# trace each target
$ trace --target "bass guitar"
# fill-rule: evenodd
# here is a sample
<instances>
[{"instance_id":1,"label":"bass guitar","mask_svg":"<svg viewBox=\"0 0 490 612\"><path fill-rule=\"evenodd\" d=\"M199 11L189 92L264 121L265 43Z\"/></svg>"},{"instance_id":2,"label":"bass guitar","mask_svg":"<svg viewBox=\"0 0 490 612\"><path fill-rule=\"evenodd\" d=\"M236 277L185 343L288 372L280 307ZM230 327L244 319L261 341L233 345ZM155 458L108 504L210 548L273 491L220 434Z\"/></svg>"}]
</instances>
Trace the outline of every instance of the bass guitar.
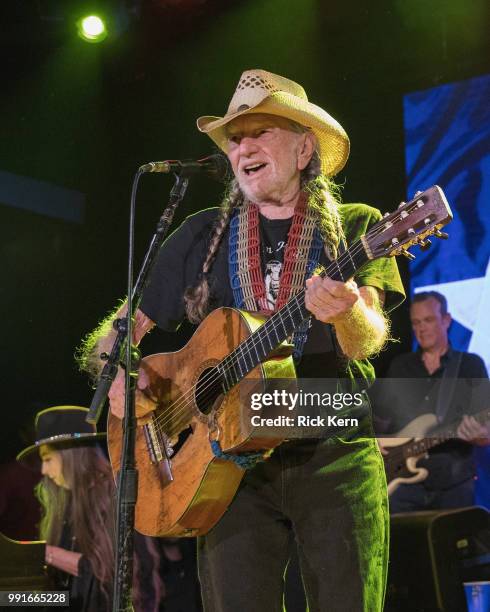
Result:
<instances>
[{"instance_id":1,"label":"bass guitar","mask_svg":"<svg viewBox=\"0 0 490 612\"><path fill-rule=\"evenodd\" d=\"M434 414L423 414L412 421L396 434L388 438L379 438L379 443L387 454L383 455L388 486L388 494L390 495L397 489L400 484L414 484L425 480L429 473L426 468L417 466L419 459L428 457L428 451L452 439L457 439L457 426L445 428L443 432L431 435L429 434L437 427L437 421ZM490 410L474 416L480 423L484 423L490 419Z\"/></svg>"},{"instance_id":2,"label":"bass guitar","mask_svg":"<svg viewBox=\"0 0 490 612\"><path fill-rule=\"evenodd\" d=\"M309 315L302 290L280 309L266 319L258 314L231 308L218 308L205 319L186 346L178 352L151 355L143 359L141 365L149 378L149 390L157 405L147 423L138 427L136 434L136 454L139 476L135 521L136 529L147 536L194 536L206 533L220 518L230 504L245 471L234 463L214 454L210 441L217 441L224 453L238 454L251 451L267 451L279 445L284 439L264 436L263 429L251 426L251 387L245 381L261 381L264 388L270 378L295 379L295 372L290 347L285 341ZM433 186L382 219L327 267L324 274L335 280L347 281L370 260L402 254L414 258L407 248L417 244L424 248L431 244L427 236L448 237L441 230L453 217L443 192L438 186ZM108 443L113 472L119 472L122 432L121 421L110 413L108 423Z\"/></svg>"}]
</instances>

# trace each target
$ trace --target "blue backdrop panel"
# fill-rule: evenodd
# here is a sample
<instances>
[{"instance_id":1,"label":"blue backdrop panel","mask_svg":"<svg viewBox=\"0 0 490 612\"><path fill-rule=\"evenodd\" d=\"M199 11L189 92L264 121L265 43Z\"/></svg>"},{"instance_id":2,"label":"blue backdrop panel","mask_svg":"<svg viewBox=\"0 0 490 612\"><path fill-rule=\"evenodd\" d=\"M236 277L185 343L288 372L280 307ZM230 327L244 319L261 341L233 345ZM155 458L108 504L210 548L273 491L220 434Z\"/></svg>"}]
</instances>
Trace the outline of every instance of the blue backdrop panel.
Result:
<instances>
[{"instance_id":1,"label":"blue backdrop panel","mask_svg":"<svg viewBox=\"0 0 490 612\"><path fill-rule=\"evenodd\" d=\"M453 320L449 338L455 348L477 353L485 360L488 370L490 363L490 116L490 75L408 94L404 98L404 115L406 146L407 197L411 198L415 192L436 184L442 187L453 211L454 219L448 227L449 241L445 242L434 239L431 249L424 253L412 248L417 258L411 265L411 292L434 289L446 295ZM490 447L476 450L478 465L477 502L490 508Z\"/></svg>"}]
</instances>

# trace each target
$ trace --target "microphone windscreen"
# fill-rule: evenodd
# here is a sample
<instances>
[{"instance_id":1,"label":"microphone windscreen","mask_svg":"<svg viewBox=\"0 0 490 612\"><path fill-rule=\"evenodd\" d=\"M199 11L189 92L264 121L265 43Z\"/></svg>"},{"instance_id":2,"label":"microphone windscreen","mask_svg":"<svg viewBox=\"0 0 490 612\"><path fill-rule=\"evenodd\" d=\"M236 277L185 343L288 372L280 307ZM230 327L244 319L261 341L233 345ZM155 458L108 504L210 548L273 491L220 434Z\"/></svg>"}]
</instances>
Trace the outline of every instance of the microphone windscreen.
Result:
<instances>
[{"instance_id":1,"label":"microphone windscreen","mask_svg":"<svg viewBox=\"0 0 490 612\"><path fill-rule=\"evenodd\" d=\"M205 158L201 161L206 163L206 173L211 177L221 182L225 183L233 178L233 172L228 157L222 153L217 153Z\"/></svg>"}]
</instances>

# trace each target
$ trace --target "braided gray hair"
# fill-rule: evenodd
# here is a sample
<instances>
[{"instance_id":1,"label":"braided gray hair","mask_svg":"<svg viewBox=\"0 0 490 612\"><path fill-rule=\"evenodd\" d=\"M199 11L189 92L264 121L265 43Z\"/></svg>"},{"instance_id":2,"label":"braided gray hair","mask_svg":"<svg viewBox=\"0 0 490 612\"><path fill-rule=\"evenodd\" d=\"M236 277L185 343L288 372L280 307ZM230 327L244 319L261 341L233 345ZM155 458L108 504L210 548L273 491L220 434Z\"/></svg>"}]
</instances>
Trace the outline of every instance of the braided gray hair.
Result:
<instances>
[{"instance_id":1,"label":"braided gray hair","mask_svg":"<svg viewBox=\"0 0 490 612\"><path fill-rule=\"evenodd\" d=\"M214 224L211 236L209 247L202 267L200 279L195 286L187 288L184 294L184 299L187 318L192 323L200 323L208 313L210 292L207 275L213 263L223 236L229 224L233 211L243 204L244 196L235 178L230 183L224 198L220 206L220 212Z\"/></svg>"}]
</instances>

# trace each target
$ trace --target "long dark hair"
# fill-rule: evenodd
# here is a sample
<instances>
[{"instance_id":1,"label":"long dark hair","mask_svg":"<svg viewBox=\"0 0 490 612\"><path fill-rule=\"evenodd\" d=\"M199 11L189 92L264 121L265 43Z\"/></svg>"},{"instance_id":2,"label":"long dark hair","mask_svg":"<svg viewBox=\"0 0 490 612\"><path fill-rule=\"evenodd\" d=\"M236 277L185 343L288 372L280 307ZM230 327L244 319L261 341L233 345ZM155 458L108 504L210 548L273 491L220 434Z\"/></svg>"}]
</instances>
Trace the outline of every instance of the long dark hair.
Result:
<instances>
[{"instance_id":1,"label":"long dark hair","mask_svg":"<svg viewBox=\"0 0 490 612\"><path fill-rule=\"evenodd\" d=\"M40 536L52 545L60 545L64 520L68 521L71 533L76 539L77 550L89 560L94 574L107 597L111 591L114 574L114 502L115 488L110 465L102 451L97 446L81 446L70 448L53 448L61 453L63 476L70 490L55 485L47 476L43 478L36 489L37 495L43 507L44 511L40 526Z\"/></svg>"}]
</instances>

